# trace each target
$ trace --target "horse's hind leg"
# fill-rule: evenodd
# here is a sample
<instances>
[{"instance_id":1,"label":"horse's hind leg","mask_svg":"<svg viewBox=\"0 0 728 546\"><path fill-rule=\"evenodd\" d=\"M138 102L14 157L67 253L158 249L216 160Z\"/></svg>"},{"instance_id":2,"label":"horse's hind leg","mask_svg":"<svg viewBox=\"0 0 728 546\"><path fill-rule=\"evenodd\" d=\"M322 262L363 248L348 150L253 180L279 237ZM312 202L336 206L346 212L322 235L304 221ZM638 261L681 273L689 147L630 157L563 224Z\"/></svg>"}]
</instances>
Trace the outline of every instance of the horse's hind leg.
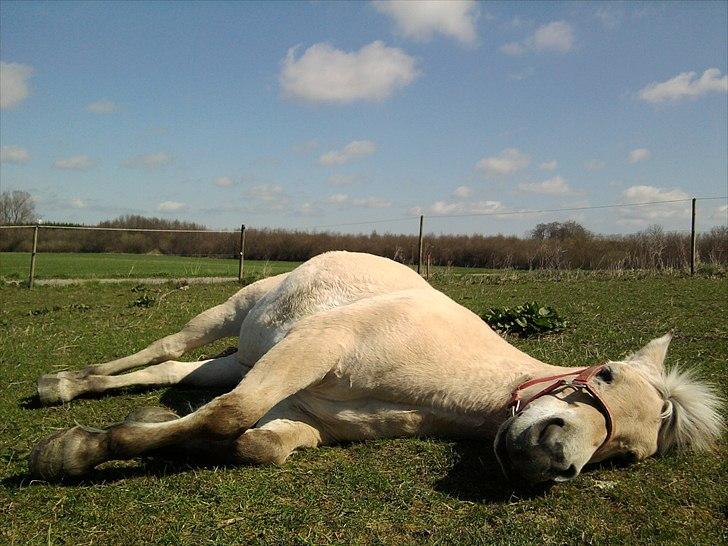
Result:
<instances>
[{"instance_id":1,"label":"horse's hind leg","mask_svg":"<svg viewBox=\"0 0 728 546\"><path fill-rule=\"evenodd\" d=\"M323 379L341 359L348 345L341 334L337 339L337 343L321 344L321 336L305 329L297 334L293 331L260 359L234 390L213 400L193 413L176 420L160 423L143 423L127 422L112 426L105 430L91 429L78 426L45 439L38 443L31 454L30 471L32 475L50 480L58 480L68 476L81 476L104 461L133 458L153 450L173 445L183 445L188 442L234 440L242 435L275 406L293 394Z\"/></svg>"},{"instance_id":2,"label":"horse's hind leg","mask_svg":"<svg viewBox=\"0 0 728 546\"><path fill-rule=\"evenodd\" d=\"M135 386L165 386L178 384L203 388L233 388L238 384L249 368L238 361L238 352L224 357L190 362L169 361L122 375L89 375L81 377L65 376L43 376L38 382L38 391L42 403L66 402L82 395L103 393L110 390Z\"/></svg>"},{"instance_id":3,"label":"horse's hind leg","mask_svg":"<svg viewBox=\"0 0 728 546\"><path fill-rule=\"evenodd\" d=\"M222 304L205 311L188 322L181 331L156 341L144 349L132 355L101 364L89 366L81 370L44 375L38 381L38 392L41 402L45 404L59 403L71 400L73 396L69 398L59 397L56 391L55 384L81 379L88 376L110 375L141 366L158 363L177 358L188 351L221 338L239 335L241 326L245 317L258 300L282 281L286 274L259 280L242 289Z\"/></svg>"},{"instance_id":4,"label":"horse's hind leg","mask_svg":"<svg viewBox=\"0 0 728 546\"><path fill-rule=\"evenodd\" d=\"M146 348L132 355L101 364L89 366L82 371L89 375L110 375L141 366L158 363L179 357L186 352L221 338L239 335L241 326L245 317L258 300L281 282L287 274L283 274L258 281L240 290L224 303L202 312L187 323L180 332L165 337L154 342Z\"/></svg>"}]
</instances>

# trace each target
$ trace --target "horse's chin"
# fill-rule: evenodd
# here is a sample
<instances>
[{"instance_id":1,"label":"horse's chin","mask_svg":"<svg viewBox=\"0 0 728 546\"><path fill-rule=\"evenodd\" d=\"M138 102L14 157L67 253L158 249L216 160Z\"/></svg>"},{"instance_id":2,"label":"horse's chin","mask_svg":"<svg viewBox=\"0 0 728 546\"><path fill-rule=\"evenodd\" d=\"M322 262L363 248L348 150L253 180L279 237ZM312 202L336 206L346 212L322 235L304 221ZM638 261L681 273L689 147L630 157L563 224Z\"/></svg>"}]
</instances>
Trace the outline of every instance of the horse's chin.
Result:
<instances>
[{"instance_id":1,"label":"horse's chin","mask_svg":"<svg viewBox=\"0 0 728 546\"><path fill-rule=\"evenodd\" d=\"M515 478L514 470L511 468L506 445L507 432L515 417L511 417L502 423L497 432L494 442L494 453L503 474L505 478L510 480Z\"/></svg>"}]
</instances>

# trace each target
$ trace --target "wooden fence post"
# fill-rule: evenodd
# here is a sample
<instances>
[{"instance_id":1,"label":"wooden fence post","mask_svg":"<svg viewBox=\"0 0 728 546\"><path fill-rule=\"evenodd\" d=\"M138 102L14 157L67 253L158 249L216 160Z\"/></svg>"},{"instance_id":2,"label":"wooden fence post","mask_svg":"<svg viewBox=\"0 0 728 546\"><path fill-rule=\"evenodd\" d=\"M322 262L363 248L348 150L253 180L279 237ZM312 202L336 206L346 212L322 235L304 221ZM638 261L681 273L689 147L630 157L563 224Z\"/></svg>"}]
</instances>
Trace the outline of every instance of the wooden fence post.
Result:
<instances>
[{"instance_id":1,"label":"wooden fence post","mask_svg":"<svg viewBox=\"0 0 728 546\"><path fill-rule=\"evenodd\" d=\"M239 265L238 280L241 281L243 280L244 263L245 235L246 227L243 223L241 226L240 237Z\"/></svg>"},{"instance_id":2,"label":"wooden fence post","mask_svg":"<svg viewBox=\"0 0 728 546\"><path fill-rule=\"evenodd\" d=\"M29 279L29 289L33 289L34 284L35 270L38 237L39 227L37 223L34 228L33 241L30 266Z\"/></svg>"},{"instance_id":3,"label":"wooden fence post","mask_svg":"<svg viewBox=\"0 0 728 546\"><path fill-rule=\"evenodd\" d=\"M418 274L421 274L422 267L423 261L423 220L424 216L422 215L420 216L419 233L419 242L418 263L417 270Z\"/></svg>"},{"instance_id":4,"label":"wooden fence post","mask_svg":"<svg viewBox=\"0 0 728 546\"><path fill-rule=\"evenodd\" d=\"M696 198L692 198L691 230L691 247L690 266L690 270L691 276L695 274L696 262L696 232L695 228L696 222Z\"/></svg>"}]
</instances>

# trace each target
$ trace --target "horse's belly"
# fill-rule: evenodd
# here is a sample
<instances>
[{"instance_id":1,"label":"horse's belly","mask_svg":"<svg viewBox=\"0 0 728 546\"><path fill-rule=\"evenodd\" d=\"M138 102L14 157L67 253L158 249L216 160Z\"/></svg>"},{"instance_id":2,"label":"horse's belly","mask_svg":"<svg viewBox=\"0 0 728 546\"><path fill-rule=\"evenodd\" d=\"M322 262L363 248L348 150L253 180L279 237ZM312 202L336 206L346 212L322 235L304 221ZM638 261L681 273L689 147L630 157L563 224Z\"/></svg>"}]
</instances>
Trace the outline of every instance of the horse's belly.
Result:
<instances>
[{"instance_id":1,"label":"horse's belly","mask_svg":"<svg viewBox=\"0 0 728 546\"><path fill-rule=\"evenodd\" d=\"M367 398L343 401L335 401L323 399L304 391L293 396L291 402L298 410L312 417L325 435L331 442L355 441L379 438L409 437L423 434L422 428L428 416L426 411L420 408L404 406Z\"/></svg>"}]
</instances>

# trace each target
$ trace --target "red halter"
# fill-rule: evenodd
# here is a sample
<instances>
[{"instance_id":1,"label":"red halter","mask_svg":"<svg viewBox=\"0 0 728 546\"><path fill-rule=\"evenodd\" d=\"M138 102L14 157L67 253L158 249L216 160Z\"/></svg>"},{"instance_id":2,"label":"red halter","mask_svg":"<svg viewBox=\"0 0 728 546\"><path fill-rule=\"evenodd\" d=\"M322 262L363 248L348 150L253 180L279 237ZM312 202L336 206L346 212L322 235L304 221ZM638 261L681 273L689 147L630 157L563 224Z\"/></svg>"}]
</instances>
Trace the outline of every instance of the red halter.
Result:
<instances>
[{"instance_id":1,"label":"red halter","mask_svg":"<svg viewBox=\"0 0 728 546\"><path fill-rule=\"evenodd\" d=\"M584 390L597 402L597 407L605 417L607 435L600 447L607 443L613 435L613 420L609 407L589 382L603 369L606 365L597 365L572 372L529 380L519 385L512 393L507 407L511 409L514 415L521 413L529 403L545 395L565 387L571 387ZM548 386L523 402L521 396L522 391L534 385L548 382L552 382Z\"/></svg>"}]
</instances>

